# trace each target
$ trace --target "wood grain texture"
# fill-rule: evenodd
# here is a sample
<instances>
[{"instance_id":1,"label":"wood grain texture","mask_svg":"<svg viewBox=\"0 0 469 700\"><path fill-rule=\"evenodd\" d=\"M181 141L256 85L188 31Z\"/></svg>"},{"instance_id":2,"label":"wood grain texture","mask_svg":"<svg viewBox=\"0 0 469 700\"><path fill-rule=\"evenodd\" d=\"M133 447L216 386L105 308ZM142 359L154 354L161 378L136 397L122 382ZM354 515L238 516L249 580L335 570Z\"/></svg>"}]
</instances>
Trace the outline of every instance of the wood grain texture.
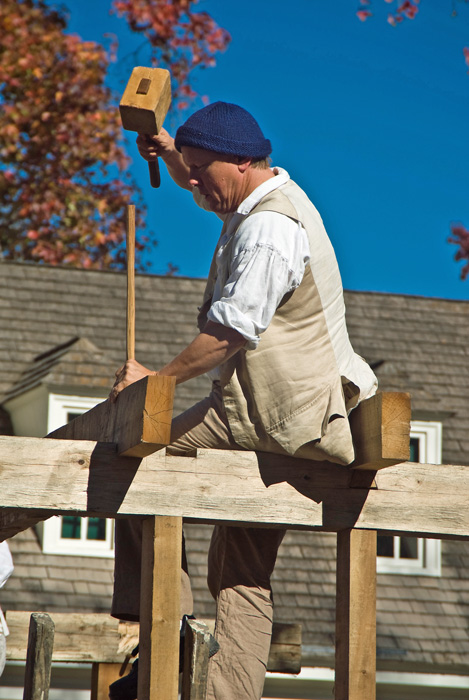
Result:
<instances>
[{"instance_id":1,"label":"wood grain texture","mask_svg":"<svg viewBox=\"0 0 469 700\"><path fill-rule=\"evenodd\" d=\"M126 238L126 251L127 273L127 304L126 327L126 360L135 359L135 205L127 205Z\"/></svg>"},{"instance_id":2,"label":"wood grain texture","mask_svg":"<svg viewBox=\"0 0 469 700\"><path fill-rule=\"evenodd\" d=\"M142 553L142 577L141 581L138 695L139 700L152 700L156 698L165 698L165 700L178 700L179 664L179 631L182 540L182 518L172 517L150 517L143 522Z\"/></svg>"},{"instance_id":3,"label":"wood grain texture","mask_svg":"<svg viewBox=\"0 0 469 700\"><path fill-rule=\"evenodd\" d=\"M27 655L26 662L24 688L23 700L48 700L50 683L52 655L54 640L54 623L48 614L44 613L32 613L30 619Z\"/></svg>"},{"instance_id":4,"label":"wood grain texture","mask_svg":"<svg viewBox=\"0 0 469 700\"><path fill-rule=\"evenodd\" d=\"M93 613L62 613L54 612L55 635L52 661L57 662L96 663L122 663L138 642L139 628L137 623L121 622L105 614ZM24 661L26 657L26 646L29 621L31 613L20 611L7 611L6 618L10 633L8 640L7 659Z\"/></svg>"},{"instance_id":5,"label":"wood grain texture","mask_svg":"<svg viewBox=\"0 0 469 700\"><path fill-rule=\"evenodd\" d=\"M127 655L135 648L139 640L139 623L119 621L104 613L62 613L54 612L55 635L52 661L57 662L90 663L103 664L123 663ZM268 670L272 672L298 673L301 666L301 625L294 623L280 623L274 622L271 646L268 663ZM7 660L26 661L28 630L31 611L6 611L6 618L10 632L7 649ZM214 620L198 620L206 626L213 635Z\"/></svg>"},{"instance_id":6,"label":"wood grain texture","mask_svg":"<svg viewBox=\"0 0 469 700\"><path fill-rule=\"evenodd\" d=\"M301 670L302 646L302 631L301 624L285 623L274 623L267 667L267 671L271 672L299 674Z\"/></svg>"},{"instance_id":7,"label":"wood grain texture","mask_svg":"<svg viewBox=\"0 0 469 700\"><path fill-rule=\"evenodd\" d=\"M376 543L377 539L376 532L370 531L348 530L339 533L337 539L337 583L336 608L335 700L375 700L376 696Z\"/></svg>"},{"instance_id":8,"label":"wood grain texture","mask_svg":"<svg viewBox=\"0 0 469 700\"><path fill-rule=\"evenodd\" d=\"M409 460L410 454L410 430L411 410L410 395L406 393L392 392L379 392L374 396L362 402L350 415L350 421L356 457L352 466L356 469L376 470Z\"/></svg>"},{"instance_id":9,"label":"wood grain texture","mask_svg":"<svg viewBox=\"0 0 469 700\"><path fill-rule=\"evenodd\" d=\"M0 541L13 537L16 534L36 525L50 517L50 511L43 511L2 508L0 506Z\"/></svg>"},{"instance_id":10,"label":"wood grain texture","mask_svg":"<svg viewBox=\"0 0 469 700\"><path fill-rule=\"evenodd\" d=\"M121 392L116 402L112 403L109 399L65 425L49 434L48 438L76 440L91 440L116 444L118 453L125 456L144 457L170 443L170 437L175 381L175 377L149 376L131 385Z\"/></svg>"},{"instance_id":11,"label":"wood grain texture","mask_svg":"<svg viewBox=\"0 0 469 700\"><path fill-rule=\"evenodd\" d=\"M109 700L109 685L120 678L120 672L121 664L109 663L92 663L91 688L90 700Z\"/></svg>"},{"instance_id":12,"label":"wood grain texture","mask_svg":"<svg viewBox=\"0 0 469 700\"><path fill-rule=\"evenodd\" d=\"M259 453L209 450L200 450L197 457L166 456L161 450L142 460L118 457L111 445L82 442L0 436L0 477L2 482L0 509L47 510L50 514L72 512L103 517L134 515L165 515L220 522L237 521L244 524L280 526L336 531L353 527L433 537L469 537L469 468L464 466L405 463L375 472L360 472L361 484L356 486L353 470L328 463L315 463Z\"/></svg>"},{"instance_id":13,"label":"wood grain texture","mask_svg":"<svg viewBox=\"0 0 469 700\"><path fill-rule=\"evenodd\" d=\"M141 134L154 135L158 134L168 111L171 101L171 93L170 74L168 70L159 68L152 68L138 66L133 69L121 100L119 108L122 122L124 129L135 131ZM148 81L146 91L140 89L143 80Z\"/></svg>"},{"instance_id":14,"label":"wood grain texture","mask_svg":"<svg viewBox=\"0 0 469 700\"><path fill-rule=\"evenodd\" d=\"M184 663L181 693L181 700L205 700L208 676L209 651L211 634L207 625L201 621L195 620L187 620L186 624L184 644Z\"/></svg>"}]
</instances>

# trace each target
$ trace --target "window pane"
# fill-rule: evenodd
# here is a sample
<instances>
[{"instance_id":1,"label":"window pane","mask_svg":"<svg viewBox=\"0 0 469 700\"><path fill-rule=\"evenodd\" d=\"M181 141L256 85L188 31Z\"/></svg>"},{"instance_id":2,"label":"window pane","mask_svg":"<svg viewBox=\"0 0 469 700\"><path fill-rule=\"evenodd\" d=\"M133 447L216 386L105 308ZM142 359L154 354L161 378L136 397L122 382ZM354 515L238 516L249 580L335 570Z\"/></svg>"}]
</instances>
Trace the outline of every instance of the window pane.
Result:
<instances>
[{"instance_id":1,"label":"window pane","mask_svg":"<svg viewBox=\"0 0 469 700\"><path fill-rule=\"evenodd\" d=\"M106 540L106 520L101 518L91 517L88 518L87 539L92 540Z\"/></svg>"},{"instance_id":2,"label":"window pane","mask_svg":"<svg viewBox=\"0 0 469 700\"><path fill-rule=\"evenodd\" d=\"M377 556L394 557L394 536L389 536L379 535L377 539Z\"/></svg>"},{"instance_id":3,"label":"window pane","mask_svg":"<svg viewBox=\"0 0 469 700\"><path fill-rule=\"evenodd\" d=\"M418 539L414 537L400 537L400 558L407 559L418 559Z\"/></svg>"},{"instance_id":4,"label":"window pane","mask_svg":"<svg viewBox=\"0 0 469 700\"><path fill-rule=\"evenodd\" d=\"M62 520L61 537L68 539L80 539L81 529L81 518L77 516L63 516Z\"/></svg>"},{"instance_id":5,"label":"window pane","mask_svg":"<svg viewBox=\"0 0 469 700\"><path fill-rule=\"evenodd\" d=\"M83 414L80 413L72 412L67 412L67 423L71 422L73 420Z\"/></svg>"},{"instance_id":6,"label":"window pane","mask_svg":"<svg viewBox=\"0 0 469 700\"><path fill-rule=\"evenodd\" d=\"M411 437L410 440L410 460L408 461L419 463L420 461L420 442L419 438Z\"/></svg>"}]
</instances>

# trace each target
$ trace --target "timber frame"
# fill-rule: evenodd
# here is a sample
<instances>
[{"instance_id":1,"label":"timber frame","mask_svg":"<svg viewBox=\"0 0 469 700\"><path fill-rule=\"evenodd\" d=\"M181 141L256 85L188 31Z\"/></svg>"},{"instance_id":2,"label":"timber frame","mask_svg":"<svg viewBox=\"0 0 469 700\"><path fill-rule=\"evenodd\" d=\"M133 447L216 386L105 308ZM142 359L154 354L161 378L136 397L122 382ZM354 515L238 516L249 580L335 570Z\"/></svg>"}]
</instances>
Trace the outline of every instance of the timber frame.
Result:
<instances>
[{"instance_id":1,"label":"timber frame","mask_svg":"<svg viewBox=\"0 0 469 700\"><path fill-rule=\"evenodd\" d=\"M253 526L316 530L337 533L336 700L375 700L376 652L376 532L443 538L469 538L469 467L409 463L410 399L407 394L381 393L362 403L350 416L357 457L351 468L270 454L239 451L199 450L196 456L168 456L160 446L169 442L168 415L171 410L172 388L163 377L150 377L122 392L116 405L107 401L46 439L0 436L0 473L3 487L0 497L0 539L4 539L54 514L108 517L147 516L144 524L141 605L139 700L161 697L170 700L177 699L180 565L182 518Z\"/></svg>"}]
</instances>

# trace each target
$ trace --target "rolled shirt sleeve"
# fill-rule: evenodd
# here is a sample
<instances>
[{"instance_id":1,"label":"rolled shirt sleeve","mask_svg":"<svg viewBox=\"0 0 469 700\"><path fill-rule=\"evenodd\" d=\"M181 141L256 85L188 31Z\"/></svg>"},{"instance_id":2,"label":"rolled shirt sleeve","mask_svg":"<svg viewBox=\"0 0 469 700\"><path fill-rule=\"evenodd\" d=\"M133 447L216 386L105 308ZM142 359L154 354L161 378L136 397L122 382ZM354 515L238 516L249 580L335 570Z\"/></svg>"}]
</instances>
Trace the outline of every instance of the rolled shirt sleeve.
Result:
<instances>
[{"instance_id":1,"label":"rolled shirt sleeve","mask_svg":"<svg viewBox=\"0 0 469 700\"><path fill-rule=\"evenodd\" d=\"M218 277L212 304L207 319L234 329L246 338L246 349L255 349L259 343L261 334L268 327L277 308L285 294L299 286L303 277L305 266L310 258L309 244L306 232L302 226L285 215L274 212L259 212L245 219L236 231L236 237L230 255L229 237L220 246L217 256Z\"/></svg>"}]
</instances>

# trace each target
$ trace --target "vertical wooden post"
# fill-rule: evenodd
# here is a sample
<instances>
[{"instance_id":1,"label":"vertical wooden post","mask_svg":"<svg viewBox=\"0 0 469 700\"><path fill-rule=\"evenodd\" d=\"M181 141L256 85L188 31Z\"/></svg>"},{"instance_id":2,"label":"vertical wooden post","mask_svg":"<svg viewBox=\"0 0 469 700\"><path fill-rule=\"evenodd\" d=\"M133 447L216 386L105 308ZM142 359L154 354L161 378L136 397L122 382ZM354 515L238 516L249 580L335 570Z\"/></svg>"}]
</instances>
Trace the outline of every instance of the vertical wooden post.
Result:
<instances>
[{"instance_id":1,"label":"vertical wooden post","mask_svg":"<svg viewBox=\"0 0 469 700\"><path fill-rule=\"evenodd\" d=\"M109 685L120 678L119 672L122 664L116 663L92 663L91 692L90 700L108 700L109 696Z\"/></svg>"},{"instance_id":2,"label":"vertical wooden post","mask_svg":"<svg viewBox=\"0 0 469 700\"><path fill-rule=\"evenodd\" d=\"M49 693L54 636L54 624L50 616L45 613L32 613L30 620L24 687L23 700L48 700Z\"/></svg>"},{"instance_id":3,"label":"vertical wooden post","mask_svg":"<svg viewBox=\"0 0 469 700\"><path fill-rule=\"evenodd\" d=\"M337 585L336 608L336 650L335 673L335 700L375 700L376 696L376 549L377 535L375 531L363 531L352 529L337 533Z\"/></svg>"},{"instance_id":4,"label":"vertical wooden post","mask_svg":"<svg viewBox=\"0 0 469 700\"><path fill-rule=\"evenodd\" d=\"M138 694L139 700L153 700L160 698L167 700L178 700L179 666L179 633L182 538L182 517L157 516L145 519L143 525L142 554L142 574L141 587Z\"/></svg>"},{"instance_id":5,"label":"vertical wooden post","mask_svg":"<svg viewBox=\"0 0 469 700\"><path fill-rule=\"evenodd\" d=\"M184 664L181 700L205 700L206 695L211 634L206 624L196 620L187 620L186 624L184 646Z\"/></svg>"}]
</instances>

